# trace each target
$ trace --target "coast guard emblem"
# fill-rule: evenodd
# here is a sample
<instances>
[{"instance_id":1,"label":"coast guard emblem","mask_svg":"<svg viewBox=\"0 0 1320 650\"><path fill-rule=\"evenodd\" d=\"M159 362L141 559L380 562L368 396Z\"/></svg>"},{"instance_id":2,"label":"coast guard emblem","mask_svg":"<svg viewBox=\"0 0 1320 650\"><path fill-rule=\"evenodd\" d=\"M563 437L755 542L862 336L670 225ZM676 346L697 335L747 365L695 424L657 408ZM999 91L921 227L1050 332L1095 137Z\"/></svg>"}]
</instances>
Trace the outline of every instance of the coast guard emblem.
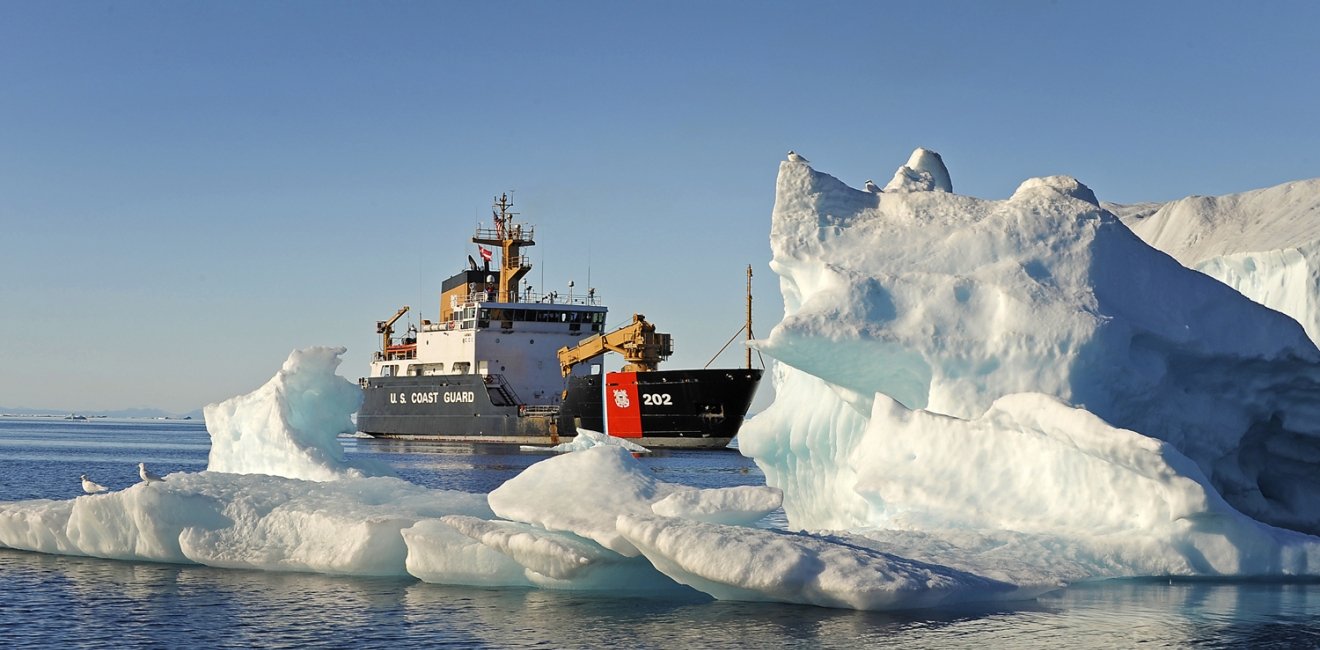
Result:
<instances>
[{"instance_id":1,"label":"coast guard emblem","mask_svg":"<svg viewBox=\"0 0 1320 650\"><path fill-rule=\"evenodd\" d=\"M630 401L626 390L620 389L613 390L614 403L620 408L628 408L630 405Z\"/></svg>"}]
</instances>

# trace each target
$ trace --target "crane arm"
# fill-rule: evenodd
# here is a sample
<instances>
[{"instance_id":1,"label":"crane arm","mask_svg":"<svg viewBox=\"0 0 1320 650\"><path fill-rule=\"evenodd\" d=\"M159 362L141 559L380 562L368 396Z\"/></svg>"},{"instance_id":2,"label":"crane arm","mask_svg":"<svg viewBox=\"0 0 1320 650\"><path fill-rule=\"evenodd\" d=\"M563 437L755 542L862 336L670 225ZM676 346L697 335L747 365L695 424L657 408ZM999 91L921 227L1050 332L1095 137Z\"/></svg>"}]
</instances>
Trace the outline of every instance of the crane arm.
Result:
<instances>
[{"instance_id":1,"label":"crane arm","mask_svg":"<svg viewBox=\"0 0 1320 650\"><path fill-rule=\"evenodd\" d=\"M386 321L377 321L377 333L382 335L382 352L386 351L390 344L391 337L393 332L393 324L407 312L411 308L408 306L403 306L394 316Z\"/></svg>"},{"instance_id":2,"label":"crane arm","mask_svg":"<svg viewBox=\"0 0 1320 650\"><path fill-rule=\"evenodd\" d=\"M634 314L632 322L614 331L589 337L574 347L562 347L558 351L562 374L568 376L574 366L609 352L622 354L628 363L622 369L627 372L655 370L661 361L668 358L673 353L672 340L669 334L655 332L655 326L645 320L644 315Z\"/></svg>"}]
</instances>

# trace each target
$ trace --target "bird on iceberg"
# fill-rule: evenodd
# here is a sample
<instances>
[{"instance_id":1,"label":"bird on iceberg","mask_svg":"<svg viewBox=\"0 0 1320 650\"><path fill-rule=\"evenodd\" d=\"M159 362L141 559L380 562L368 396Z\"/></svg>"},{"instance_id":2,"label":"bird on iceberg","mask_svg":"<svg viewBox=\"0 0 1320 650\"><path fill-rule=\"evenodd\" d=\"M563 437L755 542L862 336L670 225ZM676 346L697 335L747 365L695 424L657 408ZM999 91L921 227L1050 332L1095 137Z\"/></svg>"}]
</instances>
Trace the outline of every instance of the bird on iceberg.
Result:
<instances>
[{"instance_id":1,"label":"bird on iceberg","mask_svg":"<svg viewBox=\"0 0 1320 650\"><path fill-rule=\"evenodd\" d=\"M164 482L163 478L147 470L144 463L139 463L139 473L141 480L149 484L155 482Z\"/></svg>"},{"instance_id":2,"label":"bird on iceberg","mask_svg":"<svg viewBox=\"0 0 1320 650\"><path fill-rule=\"evenodd\" d=\"M809 161L791 149L787 154L787 158L789 162L801 163L805 163L809 162Z\"/></svg>"},{"instance_id":3,"label":"bird on iceberg","mask_svg":"<svg viewBox=\"0 0 1320 650\"><path fill-rule=\"evenodd\" d=\"M864 187L865 191L872 193L881 193L882 189L878 186L871 180L868 179L865 183Z\"/></svg>"},{"instance_id":4,"label":"bird on iceberg","mask_svg":"<svg viewBox=\"0 0 1320 650\"><path fill-rule=\"evenodd\" d=\"M82 488L87 494L93 494L108 491L108 488L97 483L87 478L88 477L84 474L80 476L81 480Z\"/></svg>"}]
</instances>

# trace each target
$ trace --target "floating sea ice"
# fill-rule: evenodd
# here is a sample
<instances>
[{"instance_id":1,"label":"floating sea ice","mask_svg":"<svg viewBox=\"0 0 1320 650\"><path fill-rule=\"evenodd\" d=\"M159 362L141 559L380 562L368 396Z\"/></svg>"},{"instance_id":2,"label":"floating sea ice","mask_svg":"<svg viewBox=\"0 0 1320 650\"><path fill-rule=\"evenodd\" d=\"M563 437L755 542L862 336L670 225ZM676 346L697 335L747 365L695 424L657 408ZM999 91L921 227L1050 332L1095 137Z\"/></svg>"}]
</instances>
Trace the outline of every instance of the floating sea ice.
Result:
<instances>
[{"instance_id":1,"label":"floating sea ice","mask_svg":"<svg viewBox=\"0 0 1320 650\"><path fill-rule=\"evenodd\" d=\"M751 526L782 506L783 492L777 488L762 486L738 486L734 487L678 491L652 504L652 509L655 514L707 522L743 526Z\"/></svg>"},{"instance_id":2,"label":"floating sea ice","mask_svg":"<svg viewBox=\"0 0 1320 650\"><path fill-rule=\"evenodd\" d=\"M428 583L455 585L523 587L533 586L526 576L525 568L508 556L461 533L451 526L438 519L420 521L414 525L401 531L403 539L407 547L406 566L408 573Z\"/></svg>"},{"instance_id":3,"label":"floating sea ice","mask_svg":"<svg viewBox=\"0 0 1320 650\"><path fill-rule=\"evenodd\" d=\"M525 445L520 446L520 450L533 451L564 452L579 451L593 447L609 445L621 447L635 453L649 453L650 450L645 447L624 439L580 427L576 436L571 441L548 447Z\"/></svg>"},{"instance_id":4,"label":"floating sea ice","mask_svg":"<svg viewBox=\"0 0 1320 650\"><path fill-rule=\"evenodd\" d=\"M190 560L210 566L357 575L406 575L405 561L407 549L400 532L422 519L457 512L490 516L482 495L424 488L398 479L382 477L331 482L312 482L261 476L266 486L236 494L228 502L223 513L234 521L231 525L215 528L186 528L179 537L182 550ZM258 477L234 477L246 486Z\"/></svg>"},{"instance_id":5,"label":"floating sea ice","mask_svg":"<svg viewBox=\"0 0 1320 650\"><path fill-rule=\"evenodd\" d=\"M487 500L495 514L504 519L528 523L552 531L568 531L589 539L624 556L635 557L639 552L617 533L614 521L619 514L651 514L651 504L677 491L689 488L656 480L646 472L626 449L610 445L595 447L544 460L531 466L490 493Z\"/></svg>"},{"instance_id":6,"label":"floating sea ice","mask_svg":"<svg viewBox=\"0 0 1320 650\"><path fill-rule=\"evenodd\" d=\"M430 489L385 477L327 482L314 482L279 477L204 472L171 474L166 482L136 485L116 492L64 501L31 501L0 504L0 544L16 549L116 559L206 564L210 566L363 575L405 575L406 548L399 532L421 520L455 513L491 517L483 495Z\"/></svg>"},{"instance_id":7,"label":"floating sea ice","mask_svg":"<svg viewBox=\"0 0 1320 650\"><path fill-rule=\"evenodd\" d=\"M0 503L0 546L54 554L80 554L68 538L66 530L75 500L60 501L44 499Z\"/></svg>"},{"instance_id":8,"label":"floating sea ice","mask_svg":"<svg viewBox=\"0 0 1320 650\"><path fill-rule=\"evenodd\" d=\"M537 587L570 590L594 590L637 595L698 595L690 589L680 585L658 571L643 558L629 558L573 534L547 531L524 523L486 520L471 516L451 515L439 520L455 530L508 557L525 569L525 579Z\"/></svg>"},{"instance_id":9,"label":"floating sea ice","mask_svg":"<svg viewBox=\"0 0 1320 650\"><path fill-rule=\"evenodd\" d=\"M1056 587L1026 588L937 565L914 561L825 537L705 523L655 516L621 515L616 523L620 533L643 553L657 569L676 580L722 600L782 602L864 610L911 609L974 601L1030 599Z\"/></svg>"},{"instance_id":10,"label":"floating sea ice","mask_svg":"<svg viewBox=\"0 0 1320 650\"><path fill-rule=\"evenodd\" d=\"M345 348L314 347L293 351L280 369L267 383L250 393L206 406L204 412L211 443L208 470L244 474L264 474L317 481L392 475L392 470L385 464L346 456L337 435L354 433L356 428L350 417L358 408L362 399L361 388L335 373Z\"/></svg>"},{"instance_id":11,"label":"floating sea ice","mask_svg":"<svg viewBox=\"0 0 1320 650\"><path fill-rule=\"evenodd\" d=\"M469 516L451 515L439 519L457 531L508 556L524 567L546 576L559 579L570 579L579 575L593 563L618 560L621 556L596 544L554 533L522 523L486 520Z\"/></svg>"}]
</instances>

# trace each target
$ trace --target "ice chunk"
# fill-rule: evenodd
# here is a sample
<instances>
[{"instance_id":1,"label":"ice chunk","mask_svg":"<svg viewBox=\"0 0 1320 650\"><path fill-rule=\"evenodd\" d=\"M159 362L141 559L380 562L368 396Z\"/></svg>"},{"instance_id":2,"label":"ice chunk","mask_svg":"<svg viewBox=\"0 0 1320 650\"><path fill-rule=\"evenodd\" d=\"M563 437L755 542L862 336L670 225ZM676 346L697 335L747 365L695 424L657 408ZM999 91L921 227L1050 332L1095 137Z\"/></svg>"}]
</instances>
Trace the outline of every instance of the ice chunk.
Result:
<instances>
[{"instance_id":1,"label":"ice chunk","mask_svg":"<svg viewBox=\"0 0 1320 650\"><path fill-rule=\"evenodd\" d=\"M651 504L682 488L650 477L626 449L612 445L594 447L537 462L489 494L490 508L501 518L531 524L552 531L567 531L595 541L606 548L626 556L635 557L638 553L615 529L615 520L620 513L651 513Z\"/></svg>"},{"instance_id":2,"label":"ice chunk","mask_svg":"<svg viewBox=\"0 0 1320 650\"><path fill-rule=\"evenodd\" d=\"M76 500L60 501L40 499L0 503L0 545L11 548L55 554L77 554L77 548L68 538L67 532L69 519L72 513Z\"/></svg>"},{"instance_id":3,"label":"ice chunk","mask_svg":"<svg viewBox=\"0 0 1320 650\"><path fill-rule=\"evenodd\" d=\"M390 477L314 482L269 476L205 472L170 474L163 483L137 484L124 490L62 502L19 502L0 505L0 543L10 548L115 559L207 564L211 566L366 575L405 575L405 547L399 531L422 519L452 514L491 516L483 495L429 489Z\"/></svg>"},{"instance_id":4,"label":"ice chunk","mask_svg":"<svg viewBox=\"0 0 1320 650\"><path fill-rule=\"evenodd\" d=\"M1009 201L1023 201L1034 195L1045 194L1048 200L1048 194L1056 194L1077 199L1098 207L1100 203L1091 189L1074 178L1067 176L1053 176L1049 177L1028 179L1019 186Z\"/></svg>"},{"instance_id":5,"label":"ice chunk","mask_svg":"<svg viewBox=\"0 0 1320 650\"><path fill-rule=\"evenodd\" d=\"M406 567L410 574L426 582L455 585L529 587L533 584L527 579L524 567L505 554L455 530L452 526L437 519L420 521L411 527L401 530L407 548Z\"/></svg>"},{"instance_id":6,"label":"ice chunk","mask_svg":"<svg viewBox=\"0 0 1320 650\"><path fill-rule=\"evenodd\" d=\"M651 505L653 512L658 515L739 526L751 526L767 515L781 507L784 495L780 489L763 486L734 486L736 487L677 491Z\"/></svg>"},{"instance_id":7,"label":"ice chunk","mask_svg":"<svg viewBox=\"0 0 1320 650\"><path fill-rule=\"evenodd\" d=\"M577 433L571 441L548 447L542 447L523 445L520 449L531 451L567 452L578 451L597 446L608 445L618 446L635 453L649 453L649 449L625 439L578 427Z\"/></svg>"},{"instance_id":8,"label":"ice chunk","mask_svg":"<svg viewBox=\"0 0 1320 650\"><path fill-rule=\"evenodd\" d=\"M540 574L557 579L571 579L584 572L593 563L617 561L622 557L598 545L515 522L491 521L469 516L453 515L441 518L441 521L463 534L514 559L517 563Z\"/></svg>"},{"instance_id":9,"label":"ice chunk","mask_svg":"<svg viewBox=\"0 0 1320 650\"><path fill-rule=\"evenodd\" d=\"M911 155L906 165L900 167L886 186L883 192L927 192L937 190L950 193L953 191L950 177L941 157L938 153L919 147Z\"/></svg>"},{"instance_id":10,"label":"ice chunk","mask_svg":"<svg viewBox=\"0 0 1320 650\"><path fill-rule=\"evenodd\" d=\"M409 548L408 567L410 572L427 582L497 586L531 586L561 590L602 591L614 594L687 599L699 597L697 593L660 573L643 558L627 558L573 534L551 532L527 524L456 515L419 523L403 532Z\"/></svg>"},{"instance_id":11,"label":"ice chunk","mask_svg":"<svg viewBox=\"0 0 1320 650\"><path fill-rule=\"evenodd\" d=\"M658 569L675 580L723 600L771 601L868 610L921 608L963 602L1031 598L1055 586L1028 589L936 565L922 563L817 536L729 526L654 516L620 515L617 525L622 534L648 558Z\"/></svg>"},{"instance_id":12,"label":"ice chunk","mask_svg":"<svg viewBox=\"0 0 1320 650\"><path fill-rule=\"evenodd\" d=\"M264 385L251 393L206 406L204 410L206 424L212 440L208 469L221 472L270 475L321 481L392 473L387 467L377 464L367 465L361 459L349 463L337 438L340 433L353 433L356 429L350 417L362 403L361 389L335 373L345 348L315 347L292 352L276 375Z\"/></svg>"},{"instance_id":13,"label":"ice chunk","mask_svg":"<svg viewBox=\"0 0 1320 650\"><path fill-rule=\"evenodd\" d=\"M953 193L953 188L948 170L939 153L923 148L917 148L911 155L905 166L910 169L923 171L930 175L936 189L946 192Z\"/></svg>"}]
</instances>

